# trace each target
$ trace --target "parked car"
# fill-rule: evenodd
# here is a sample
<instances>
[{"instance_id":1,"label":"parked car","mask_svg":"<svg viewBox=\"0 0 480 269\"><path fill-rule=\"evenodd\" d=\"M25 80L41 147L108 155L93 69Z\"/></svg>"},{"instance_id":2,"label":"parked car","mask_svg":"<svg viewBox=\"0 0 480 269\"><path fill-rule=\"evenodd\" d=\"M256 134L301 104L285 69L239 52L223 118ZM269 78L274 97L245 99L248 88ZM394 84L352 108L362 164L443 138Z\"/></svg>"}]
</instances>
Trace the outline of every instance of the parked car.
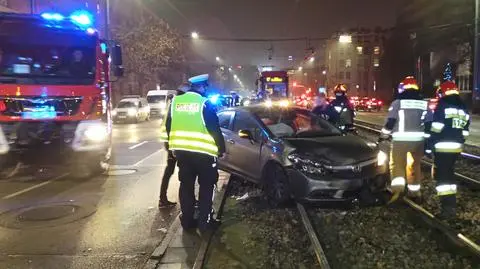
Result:
<instances>
[{"instance_id":1,"label":"parked car","mask_svg":"<svg viewBox=\"0 0 480 269\"><path fill-rule=\"evenodd\" d=\"M112 112L112 117L114 122L132 122L137 123L141 121L148 121L150 118L150 108L148 103L145 98L137 97L128 97L120 100L116 107Z\"/></svg>"},{"instance_id":2,"label":"parked car","mask_svg":"<svg viewBox=\"0 0 480 269\"><path fill-rule=\"evenodd\" d=\"M297 107L269 107L258 105L253 106L232 108L224 110L218 113L220 125L227 145L227 151L225 157L219 160L219 167L235 175L262 185L269 200L273 205L279 205L293 197L299 201L310 202L349 200L356 199L362 190L377 191L383 190L386 184L388 167L387 155L377 147L377 145L350 134L346 134L325 120L305 109Z\"/></svg>"}]
</instances>

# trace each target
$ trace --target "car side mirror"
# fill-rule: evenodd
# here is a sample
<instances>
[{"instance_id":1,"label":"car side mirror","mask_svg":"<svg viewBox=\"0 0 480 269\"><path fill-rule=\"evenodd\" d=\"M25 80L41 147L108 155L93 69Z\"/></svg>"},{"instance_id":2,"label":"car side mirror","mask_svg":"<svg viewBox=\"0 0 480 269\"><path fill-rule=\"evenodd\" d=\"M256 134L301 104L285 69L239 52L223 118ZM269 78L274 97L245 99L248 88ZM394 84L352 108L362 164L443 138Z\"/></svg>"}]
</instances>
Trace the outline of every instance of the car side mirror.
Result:
<instances>
[{"instance_id":1,"label":"car side mirror","mask_svg":"<svg viewBox=\"0 0 480 269\"><path fill-rule=\"evenodd\" d=\"M242 138L251 140L255 140L254 139L252 132L249 130L240 130L238 133L239 137Z\"/></svg>"},{"instance_id":2,"label":"car side mirror","mask_svg":"<svg viewBox=\"0 0 480 269\"><path fill-rule=\"evenodd\" d=\"M122 49L120 45L121 44L115 43L112 48L111 51L112 67L113 75L117 77L122 77L124 74L123 62L122 55Z\"/></svg>"}]
</instances>

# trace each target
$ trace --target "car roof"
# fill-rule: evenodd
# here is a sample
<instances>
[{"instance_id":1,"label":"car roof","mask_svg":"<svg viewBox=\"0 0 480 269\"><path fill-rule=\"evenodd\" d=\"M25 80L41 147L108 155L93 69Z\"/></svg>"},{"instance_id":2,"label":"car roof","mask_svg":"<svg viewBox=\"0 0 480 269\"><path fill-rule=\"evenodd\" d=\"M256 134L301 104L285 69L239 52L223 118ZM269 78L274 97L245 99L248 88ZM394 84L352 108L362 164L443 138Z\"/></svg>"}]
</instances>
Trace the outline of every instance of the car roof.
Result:
<instances>
[{"instance_id":1,"label":"car roof","mask_svg":"<svg viewBox=\"0 0 480 269\"><path fill-rule=\"evenodd\" d=\"M265 105L258 104L260 105L253 105L245 107L240 107L228 108L220 111L218 112L231 111L241 111L246 112L255 113L269 109L273 111L280 111L278 112L285 111L292 111L292 110L309 112L311 111L297 106L290 106L286 108L284 107L273 107L269 108L264 106Z\"/></svg>"},{"instance_id":2,"label":"car roof","mask_svg":"<svg viewBox=\"0 0 480 269\"><path fill-rule=\"evenodd\" d=\"M142 98L124 98L119 101L121 102L137 102Z\"/></svg>"}]
</instances>

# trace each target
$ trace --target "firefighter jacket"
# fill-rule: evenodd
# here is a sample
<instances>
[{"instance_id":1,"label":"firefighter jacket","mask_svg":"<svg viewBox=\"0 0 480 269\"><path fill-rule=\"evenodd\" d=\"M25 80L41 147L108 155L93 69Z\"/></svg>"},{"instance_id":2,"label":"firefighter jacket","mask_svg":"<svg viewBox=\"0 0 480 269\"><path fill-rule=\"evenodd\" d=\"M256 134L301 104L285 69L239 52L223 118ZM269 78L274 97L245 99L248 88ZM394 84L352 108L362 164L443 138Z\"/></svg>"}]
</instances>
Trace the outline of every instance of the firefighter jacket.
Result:
<instances>
[{"instance_id":1,"label":"firefighter jacket","mask_svg":"<svg viewBox=\"0 0 480 269\"><path fill-rule=\"evenodd\" d=\"M386 123L382 131L382 135L391 135L393 141L424 141L424 129L423 122L427 109L427 102L421 99L421 96L415 91L408 91L408 90L398 96L400 97L392 103L389 108Z\"/></svg>"},{"instance_id":2,"label":"firefighter jacket","mask_svg":"<svg viewBox=\"0 0 480 269\"><path fill-rule=\"evenodd\" d=\"M462 145L465 141L465 139L469 134L470 116L468 113L466 106L462 101L458 95L449 95L441 98L433 114L433 120L430 127L431 143L434 147L434 152L451 152L458 153L462 151Z\"/></svg>"},{"instance_id":3,"label":"firefighter jacket","mask_svg":"<svg viewBox=\"0 0 480 269\"><path fill-rule=\"evenodd\" d=\"M337 115L330 118L337 120L336 121L335 123L339 126L352 125L354 121L355 114L353 105L351 103L345 95L341 95L343 96L337 96L335 100L334 100L330 103L330 107L337 113Z\"/></svg>"},{"instance_id":4,"label":"firefighter jacket","mask_svg":"<svg viewBox=\"0 0 480 269\"><path fill-rule=\"evenodd\" d=\"M169 150L178 150L202 153L216 157L225 153L225 142L219 126L218 118L214 107L207 101L209 100L196 92L190 91L180 96L176 96L172 101L166 120L166 128L168 139Z\"/></svg>"}]
</instances>

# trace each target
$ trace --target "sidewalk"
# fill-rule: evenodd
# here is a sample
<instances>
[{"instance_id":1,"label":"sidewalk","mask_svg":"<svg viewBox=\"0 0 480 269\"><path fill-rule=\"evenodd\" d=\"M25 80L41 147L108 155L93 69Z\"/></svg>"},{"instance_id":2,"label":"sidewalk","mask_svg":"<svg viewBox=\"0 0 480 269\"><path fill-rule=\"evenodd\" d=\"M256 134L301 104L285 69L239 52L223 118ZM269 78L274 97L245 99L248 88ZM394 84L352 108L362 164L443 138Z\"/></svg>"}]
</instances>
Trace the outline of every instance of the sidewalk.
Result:
<instances>
[{"instance_id":1,"label":"sidewalk","mask_svg":"<svg viewBox=\"0 0 480 269\"><path fill-rule=\"evenodd\" d=\"M197 232L193 232L187 233L181 228L179 214L170 227L165 238L159 246L155 250L147 263L143 268L146 269L182 269L201 268L207 245L207 240L202 240ZM225 191L230 179L230 175L222 171L219 171L220 176L214 196L214 208L216 213L218 214L222 200L224 199Z\"/></svg>"}]
</instances>

